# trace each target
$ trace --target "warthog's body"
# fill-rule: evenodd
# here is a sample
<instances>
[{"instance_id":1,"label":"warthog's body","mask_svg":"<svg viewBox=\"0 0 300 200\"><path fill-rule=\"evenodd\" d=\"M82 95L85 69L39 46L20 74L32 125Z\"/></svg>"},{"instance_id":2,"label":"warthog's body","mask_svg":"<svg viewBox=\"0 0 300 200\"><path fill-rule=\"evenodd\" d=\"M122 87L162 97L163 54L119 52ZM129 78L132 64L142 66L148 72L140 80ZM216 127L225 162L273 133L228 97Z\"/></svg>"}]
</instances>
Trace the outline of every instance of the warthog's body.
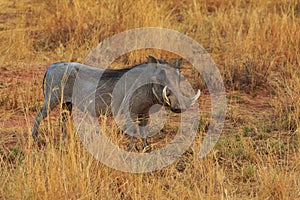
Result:
<instances>
[{"instance_id":1,"label":"warthog's body","mask_svg":"<svg viewBox=\"0 0 300 200\"><path fill-rule=\"evenodd\" d=\"M32 131L32 135L35 140L37 139L37 131L41 120L45 118L49 112L61 103L66 110L72 111L72 105L76 105L81 111L87 111L94 116L98 117L101 114L126 112L127 117L133 120L137 119L140 130L138 131L135 126L127 126L126 131L132 134L139 132L143 136L146 131L143 127L147 126L149 115L149 111L152 106L156 104L167 106L174 112L182 112L198 99L200 93L199 89L196 96L191 98L184 97L179 89L180 81L184 80L183 76L178 73L183 60L176 60L174 63L170 64L165 61L156 59L149 55L147 63L143 63L129 68L118 70L108 70L96 68L77 63L57 63L50 65L45 74L43 82L45 86L45 93L44 104L37 114ZM146 138L142 142L146 146ZM74 101L81 101L85 103L78 103ZM88 104L91 100L95 103Z\"/></svg>"}]
</instances>

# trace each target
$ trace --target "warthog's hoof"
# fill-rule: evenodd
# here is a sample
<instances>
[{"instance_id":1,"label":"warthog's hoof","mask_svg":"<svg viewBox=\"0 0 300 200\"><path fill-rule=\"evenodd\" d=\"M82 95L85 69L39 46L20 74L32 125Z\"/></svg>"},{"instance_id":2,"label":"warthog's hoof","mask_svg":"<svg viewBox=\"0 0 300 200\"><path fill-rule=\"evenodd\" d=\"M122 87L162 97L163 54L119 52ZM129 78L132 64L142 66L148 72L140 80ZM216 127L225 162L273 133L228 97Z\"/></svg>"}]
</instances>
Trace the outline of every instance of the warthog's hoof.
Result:
<instances>
[{"instance_id":1,"label":"warthog's hoof","mask_svg":"<svg viewBox=\"0 0 300 200\"><path fill-rule=\"evenodd\" d=\"M133 144L132 146L131 143L128 147L128 151L131 152L138 152L138 147L137 149L136 145Z\"/></svg>"},{"instance_id":2,"label":"warthog's hoof","mask_svg":"<svg viewBox=\"0 0 300 200\"><path fill-rule=\"evenodd\" d=\"M148 146L143 147L143 153L147 153L151 152L152 149L150 145L146 145Z\"/></svg>"}]
</instances>

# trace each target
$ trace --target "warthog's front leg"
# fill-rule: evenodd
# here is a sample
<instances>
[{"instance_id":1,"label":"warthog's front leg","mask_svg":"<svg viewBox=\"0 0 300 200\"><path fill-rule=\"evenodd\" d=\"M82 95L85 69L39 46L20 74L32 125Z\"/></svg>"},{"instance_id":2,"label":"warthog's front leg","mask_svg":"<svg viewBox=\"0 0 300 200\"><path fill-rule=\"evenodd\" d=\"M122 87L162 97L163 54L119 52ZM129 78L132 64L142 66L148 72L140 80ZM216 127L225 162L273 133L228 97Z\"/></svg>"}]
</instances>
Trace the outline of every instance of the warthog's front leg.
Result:
<instances>
[{"instance_id":1,"label":"warthog's front leg","mask_svg":"<svg viewBox=\"0 0 300 200\"><path fill-rule=\"evenodd\" d=\"M144 152L149 152L151 151L151 147L152 146L148 145L147 140L148 127L147 124L148 126L149 117L147 116L140 116L139 119L139 129L140 135L142 139L142 141Z\"/></svg>"},{"instance_id":2,"label":"warthog's front leg","mask_svg":"<svg viewBox=\"0 0 300 200\"><path fill-rule=\"evenodd\" d=\"M136 124L132 122L133 121L127 119L126 122L126 132L130 137L129 151L138 151L138 150L135 144L135 138L137 135L137 129Z\"/></svg>"}]
</instances>

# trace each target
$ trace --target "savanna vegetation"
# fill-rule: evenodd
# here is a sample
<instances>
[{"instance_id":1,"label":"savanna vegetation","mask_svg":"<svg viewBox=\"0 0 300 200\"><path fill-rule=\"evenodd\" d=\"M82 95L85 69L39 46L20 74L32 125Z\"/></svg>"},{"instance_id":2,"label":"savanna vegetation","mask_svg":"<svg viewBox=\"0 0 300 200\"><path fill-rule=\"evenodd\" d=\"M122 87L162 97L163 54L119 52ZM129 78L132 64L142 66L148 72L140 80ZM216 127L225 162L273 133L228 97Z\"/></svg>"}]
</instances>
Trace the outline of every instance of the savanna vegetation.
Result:
<instances>
[{"instance_id":1,"label":"savanna vegetation","mask_svg":"<svg viewBox=\"0 0 300 200\"><path fill-rule=\"evenodd\" d=\"M226 0L172 0L168 1L156 0L127 1L87 0L58 0L52 1L30 0L19 1L11 0L1 0L0 5L0 179L0 199L300 199L300 31L300 0ZM178 160L170 166L155 172L139 174L126 173L109 168L90 155L74 132L74 128L70 121L66 140L62 140L58 110L45 119L40 128L40 137L45 143L39 146L31 140L31 129L35 115L42 103L43 97L41 86L43 75L49 64L61 61L70 61L83 62L90 51L106 38L120 32L135 28L148 26L169 28L185 34L201 44L210 54L221 72L226 89L228 104L225 126L215 148L204 159L199 159L198 155L202 140L210 120L210 97L205 84L186 62L183 72L195 86L203 90L199 102L202 117L197 136L188 151ZM149 54L168 60L172 60L179 57L167 51L148 49L131 52L120 57L111 67L120 68L145 61L145 57ZM124 146L130 141L127 137L121 134L109 117L104 116L101 125L110 139ZM167 123L159 135L150 141L154 145L167 141L176 128L176 124Z\"/></svg>"}]
</instances>

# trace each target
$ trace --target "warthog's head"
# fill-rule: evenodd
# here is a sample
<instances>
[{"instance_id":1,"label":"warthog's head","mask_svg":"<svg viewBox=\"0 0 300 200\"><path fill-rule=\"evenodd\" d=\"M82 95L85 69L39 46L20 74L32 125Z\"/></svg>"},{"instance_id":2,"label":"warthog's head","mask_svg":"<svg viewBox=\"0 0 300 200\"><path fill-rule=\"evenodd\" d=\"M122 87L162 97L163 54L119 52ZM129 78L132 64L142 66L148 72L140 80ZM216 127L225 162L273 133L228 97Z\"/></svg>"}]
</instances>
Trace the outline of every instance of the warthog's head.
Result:
<instances>
[{"instance_id":1,"label":"warthog's head","mask_svg":"<svg viewBox=\"0 0 300 200\"><path fill-rule=\"evenodd\" d=\"M165 60L157 59L151 56L147 56L148 63L154 67L157 67L156 74L153 78L155 83L152 88L152 91L156 98L159 100L160 104L164 105L170 108L174 112L179 113L184 111L192 105L197 101L200 95L200 90L198 90L196 94L192 97L188 97L188 93L192 93L190 92L191 87L187 88L184 88L188 83L184 76L179 73L181 69L183 61L182 59L177 60L173 63L169 63Z\"/></svg>"}]
</instances>

